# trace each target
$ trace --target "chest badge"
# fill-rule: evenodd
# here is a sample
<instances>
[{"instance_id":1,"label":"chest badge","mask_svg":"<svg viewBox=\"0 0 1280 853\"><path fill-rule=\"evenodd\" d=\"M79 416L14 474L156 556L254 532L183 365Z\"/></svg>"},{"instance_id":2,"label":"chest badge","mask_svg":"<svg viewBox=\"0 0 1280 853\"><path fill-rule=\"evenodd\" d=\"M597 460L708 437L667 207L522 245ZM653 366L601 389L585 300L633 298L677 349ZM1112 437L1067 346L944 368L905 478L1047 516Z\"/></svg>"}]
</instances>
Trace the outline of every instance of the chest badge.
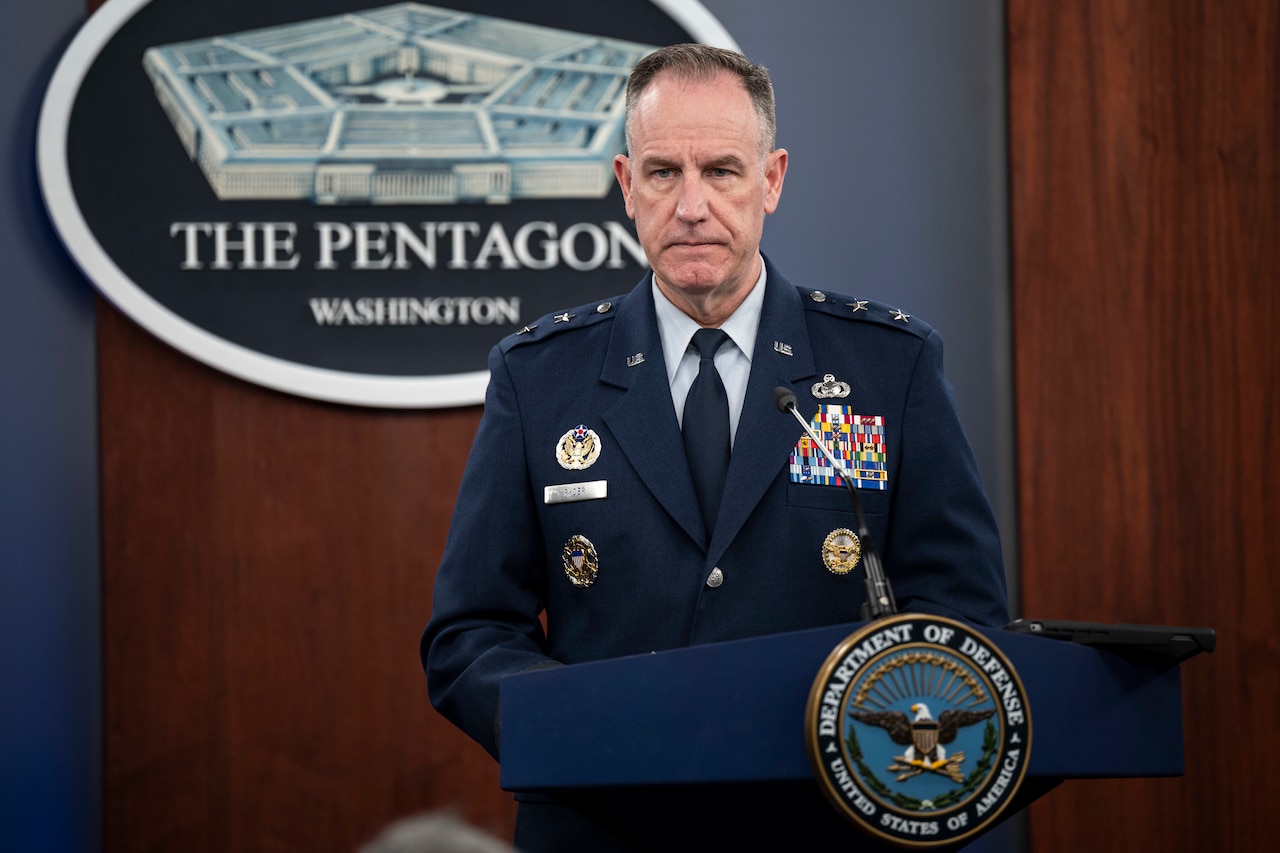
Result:
<instances>
[{"instance_id":1,"label":"chest badge","mask_svg":"<svg viewBox=\"0 0 1280 853\"><path fill-rule=\"evenodd\" d=\"M836 380L834 374L824 374L823 381L813 384L811 391L814 397L820 399L843 398L850 394L851 389L848 383Z\"/></svg>"},{"instance_id":2,"label":"chest badge","mask_svg":"<svg viewBox=\"0 0 1280 853\"><path fill-rule=\"evenodd\" d=\"M859 539L853 531L847 528L839 528L830 532L824 541L822 551L822 559L825 566L834 574L841 575L849 573L859 562L861 555L861 544Z\"/></svg>"},{"instance_id":3,"label":"chest badge","mask_svg":"<svg viewBox=\"0 0 1280 853\"><path fill-rule=\"evenodd\" d=\"M556 449L556 458L561 467L570 470L583 470L596 463L601 451L601 443L599 435L582 423L567 432L559 439Z\"/></svg>"},{"instance_id":4,"label":"chest badge","mask_svg":"<svg viewBox=\"0 0 1280 853\"><path fill-rule=\"evenodd\" d=\"M593 544L583 535L574 535L563 545L562 558L566 574L573 585L584 588L592 585L597 578L599 567L599 559Z\"/></svg>"}]
</instances>

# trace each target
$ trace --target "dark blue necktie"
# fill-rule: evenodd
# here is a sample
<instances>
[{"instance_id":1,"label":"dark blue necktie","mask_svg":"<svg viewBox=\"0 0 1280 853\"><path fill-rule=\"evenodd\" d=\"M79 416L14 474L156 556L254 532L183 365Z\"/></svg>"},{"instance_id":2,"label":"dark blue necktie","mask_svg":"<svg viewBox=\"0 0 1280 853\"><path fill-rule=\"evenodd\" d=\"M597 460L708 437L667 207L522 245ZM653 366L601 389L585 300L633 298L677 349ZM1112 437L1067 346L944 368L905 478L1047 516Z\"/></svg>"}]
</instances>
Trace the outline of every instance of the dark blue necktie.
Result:
<instances>
[{"instance_id":1,"label":"dark blue necktie","mask_svg":"<svg viewBox=\"0 0 1280 853\"><path fill-rule=\"evenodd\" d=\"M730 457L730 432L727 393L713 360L715 353L729 338L721 329L699 329L693 336L692 342L700 357L699 372L690 389L685 403L682 428L685 446L694 486L709 537L714 527L722 495Z\"/></svg>"}]
</instances>

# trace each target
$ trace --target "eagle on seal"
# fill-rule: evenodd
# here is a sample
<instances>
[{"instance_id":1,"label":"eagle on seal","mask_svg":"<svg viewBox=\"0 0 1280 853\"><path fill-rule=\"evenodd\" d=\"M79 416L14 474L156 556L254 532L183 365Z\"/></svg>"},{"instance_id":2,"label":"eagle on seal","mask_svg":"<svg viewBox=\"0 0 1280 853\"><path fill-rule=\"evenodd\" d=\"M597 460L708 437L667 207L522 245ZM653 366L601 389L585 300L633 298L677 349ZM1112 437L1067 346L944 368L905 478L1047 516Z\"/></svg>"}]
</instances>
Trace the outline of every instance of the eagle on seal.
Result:
<instances>
[{"instance_id":1,"label":"eagle on seal","mask_svg":"<svg viewBox=\"0 0 1280 853\"><path fill-rule=\"evenodd\" d=\"M951 709L942 712L936 721L925 703L919 702L912 705L910 709L915 716L914 720L909 720L906 714L898 711L872 712L850 712L850 716L868 725L884 728L895 743L906 746L904 759L909 762L917 762L930 766L934 766L946 760L946 748L942 745L952 743L961 728L969 726L991 717L995 713L994 709L979 711Z\"/></svg>"}]
</instances>

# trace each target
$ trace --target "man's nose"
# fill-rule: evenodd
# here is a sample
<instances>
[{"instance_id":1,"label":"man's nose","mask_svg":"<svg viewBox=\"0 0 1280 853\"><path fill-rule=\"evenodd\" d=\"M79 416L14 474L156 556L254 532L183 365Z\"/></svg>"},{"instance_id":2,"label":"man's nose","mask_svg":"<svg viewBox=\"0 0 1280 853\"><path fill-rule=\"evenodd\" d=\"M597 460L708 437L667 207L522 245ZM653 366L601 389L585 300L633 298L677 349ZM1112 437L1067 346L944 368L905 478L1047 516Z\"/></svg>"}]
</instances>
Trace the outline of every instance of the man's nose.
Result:
<instances>
[{"instance_id":1,"label":"man's nose","mask_svg":"<svg viewBox=\"0 0 1280 853\"><path fill-rule=\"evenodd\" d=\"M680 190L676 213L681 220L691 222L701 221L707 217L707 211L708 195L701 174L697 173L690 174L686 173L682 180Z\"/></svg>"}]
</instances>

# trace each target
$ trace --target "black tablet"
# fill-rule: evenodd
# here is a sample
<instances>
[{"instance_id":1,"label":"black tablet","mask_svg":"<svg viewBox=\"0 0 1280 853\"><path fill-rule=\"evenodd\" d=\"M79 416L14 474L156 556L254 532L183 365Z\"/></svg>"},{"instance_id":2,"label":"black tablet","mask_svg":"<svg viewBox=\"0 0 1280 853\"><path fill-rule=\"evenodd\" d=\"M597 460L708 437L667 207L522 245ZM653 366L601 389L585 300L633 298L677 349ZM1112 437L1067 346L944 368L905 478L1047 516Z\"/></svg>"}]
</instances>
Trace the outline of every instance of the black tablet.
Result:
<instances>
[{"instance_id":1,"label":"black tablet","mask_svg":"<svg viewBox=\"0 0 1280 853\"><path fill-rule=\"evenodd\" d=\"M1083 621L1020 618L1004 626L1008 630L1103 648L1122 655L1158 660L1174 664L1179 663L1201 652L1212 652L1216 644L1216 634L1212 628L1127 624L1113 624Z\"/></svg>"}]
</instances>

